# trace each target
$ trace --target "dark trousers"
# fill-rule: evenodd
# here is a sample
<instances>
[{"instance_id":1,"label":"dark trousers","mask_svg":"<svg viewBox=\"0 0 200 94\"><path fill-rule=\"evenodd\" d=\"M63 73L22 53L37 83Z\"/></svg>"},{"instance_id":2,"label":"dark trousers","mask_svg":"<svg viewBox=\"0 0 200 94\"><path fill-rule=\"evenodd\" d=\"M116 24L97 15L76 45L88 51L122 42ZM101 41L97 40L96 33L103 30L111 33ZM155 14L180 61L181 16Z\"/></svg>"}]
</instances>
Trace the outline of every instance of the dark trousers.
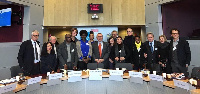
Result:
<instances>
[{"instance_id":1,"label":"dark trousers","mask_svg":"<svg viewBox=\"0 0 200 94\"><path fill-rule=\"evenodd\" d=\"M109 69L115 69L115 65L114 62L112 64L109 60Z\"/></svg>"},{"instance_id":2,"label":"dark trousers","mask_svg":"<svg viewBox=\"0 0 200 94\"><path fill-rule=\"evenodd\" d=\"M156 71L157 73L161 72L161 68L160 64L151 63L147 63L146 68L147 66L147 70L148 68L150 72L153 73L153 71Z\"/></svg>"},{"instance_id":3,"label":"dark trousers","mask_svg":"<svg viewBox=\"0 0 200 94\"><path fill-rule=\"evenodd\" d=\"M87 63L86 63L82 61L78 61L78 69L83 70L87 69Z\"/></svg>"},{"instance_id":4,"label":"dark trousers","mask_svg":"<svg viewBox=\"0 0 200 94\"><path fill-rule=\"evenodd\" d=\"M184 73L186 77L188 75L187 71L188 69L185 64L185 66L182 66L178 63L173 63L172 61L171 65L172 69L172 72L177 73Z\"/></svg>"},{"instance_id":5,"label":"dark trousers","mask_svg":"<svg viewBox=\"0 0 200 94\"><path fill-rule=\"evenodd\" d=\"M37 75L40 74L40 62L36 63L34 63L32 67L31 71L27 72L29 71L24 70L23 72L25 76Z\"/></svg>"},{"instance_id":6,"label":"dark trousers","mask_svg":"<svg viewBox=\"0 0 200 94\"><path fill-rule=\"evenodd\" d=\"M71 62L67 62L66 64L67 66L67 70L73 70L73 64Z\"/></svg>"}]
</instances>

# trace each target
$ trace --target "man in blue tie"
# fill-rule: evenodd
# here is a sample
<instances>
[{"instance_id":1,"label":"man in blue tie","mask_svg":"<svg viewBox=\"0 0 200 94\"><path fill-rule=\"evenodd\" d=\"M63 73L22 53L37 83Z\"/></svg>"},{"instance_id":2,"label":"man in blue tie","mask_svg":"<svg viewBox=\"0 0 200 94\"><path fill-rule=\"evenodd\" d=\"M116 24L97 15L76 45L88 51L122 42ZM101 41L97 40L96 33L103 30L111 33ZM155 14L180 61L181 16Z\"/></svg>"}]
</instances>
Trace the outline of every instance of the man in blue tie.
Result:
<instances>
[{"instance_id":1,"label":"man in blue tie","mask_svg":"<svg viewBox=\"0 0 200 94\"><path fill-rule=\"evenodd\" d=\"M159 42L155 40L154 39L154 34L152 33L148 33L146 37L147 37L148 41L147 40L144 44L145 46L143 47L145 47L144 51L144 55L146 62L145 61L146 65L146 68L150 70L151 72L154 71L160 72L160 66L158 62L158 44Z\"/></svg>"}]
</instances>

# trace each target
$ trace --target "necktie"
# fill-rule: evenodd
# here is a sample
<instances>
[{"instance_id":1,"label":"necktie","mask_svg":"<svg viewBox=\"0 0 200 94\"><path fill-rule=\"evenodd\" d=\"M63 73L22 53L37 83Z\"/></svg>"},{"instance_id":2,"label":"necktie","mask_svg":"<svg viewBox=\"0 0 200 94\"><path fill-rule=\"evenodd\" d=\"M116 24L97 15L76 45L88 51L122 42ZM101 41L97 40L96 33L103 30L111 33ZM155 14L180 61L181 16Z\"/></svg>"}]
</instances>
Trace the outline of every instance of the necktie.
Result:
<instances>
[{"instance_id":1,"label":"necktie","mask_svg":"<svg viewBox=\"0 0 200 94\"><path fill-rule=\"evenodd\" d=\"M101 43L99 43L99 47L98 45L99 50L100 58L102 54L101 46Z\"/></svg>"},{"instance_id":2,"label":"necktie","mask_svg":"<svg viewBox=\"0 0 200 94\"><path fill-rule=\"evenodd\" d=\"M35 55L36 55L35 59L38 60L38 54L36 44L36 42L34 42L35 44Z\"/></svg>"},{"instance_id":3,"label":"necktie","mask_svg":"<svg viewBox=\"0 0 200 94\"><path fill-rule=\"evenodd\" d=\"M153 54L153 49L152 42L150 43L151 51Z\"/></svg>"}]
</instances>

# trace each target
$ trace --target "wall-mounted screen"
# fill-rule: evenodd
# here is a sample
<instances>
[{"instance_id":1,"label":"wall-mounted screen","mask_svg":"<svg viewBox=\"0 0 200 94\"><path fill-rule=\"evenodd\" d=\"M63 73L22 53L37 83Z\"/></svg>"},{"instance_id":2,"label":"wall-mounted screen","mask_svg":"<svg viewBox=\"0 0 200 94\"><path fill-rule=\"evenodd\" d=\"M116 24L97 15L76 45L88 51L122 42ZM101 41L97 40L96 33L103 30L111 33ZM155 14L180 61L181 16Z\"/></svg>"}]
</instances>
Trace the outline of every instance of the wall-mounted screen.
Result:
<instances>
[{"instance_id":1,"label":"wall-mounted screen","mask_svg":"<svg viewBox=\"0 0 200 94\"><path fill-rule=\"evenodd\" d=\"M0 12L0 27L5 26L11 26L11 16L12 12L11 8L6 8L8 9L1 9Z\"/></svg>"}]
</instances>

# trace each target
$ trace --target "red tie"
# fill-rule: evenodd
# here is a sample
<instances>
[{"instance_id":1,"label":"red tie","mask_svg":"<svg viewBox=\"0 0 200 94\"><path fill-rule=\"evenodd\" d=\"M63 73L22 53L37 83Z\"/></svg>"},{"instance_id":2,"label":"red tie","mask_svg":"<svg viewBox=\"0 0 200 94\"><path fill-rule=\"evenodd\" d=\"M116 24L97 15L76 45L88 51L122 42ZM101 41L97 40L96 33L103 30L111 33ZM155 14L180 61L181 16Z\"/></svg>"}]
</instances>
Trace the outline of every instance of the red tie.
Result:
<instances>
[{"instance_id":1,"label":"red tie","mask_svg":"<svg viewBox=\"0 0 200 94\"><path fill-rule=\"evenodd\" d=\"M100 42L98 47L99 49L100 58L101 58L102 52L101 48L101 44Z\"/></svg>"}]
</instances>

